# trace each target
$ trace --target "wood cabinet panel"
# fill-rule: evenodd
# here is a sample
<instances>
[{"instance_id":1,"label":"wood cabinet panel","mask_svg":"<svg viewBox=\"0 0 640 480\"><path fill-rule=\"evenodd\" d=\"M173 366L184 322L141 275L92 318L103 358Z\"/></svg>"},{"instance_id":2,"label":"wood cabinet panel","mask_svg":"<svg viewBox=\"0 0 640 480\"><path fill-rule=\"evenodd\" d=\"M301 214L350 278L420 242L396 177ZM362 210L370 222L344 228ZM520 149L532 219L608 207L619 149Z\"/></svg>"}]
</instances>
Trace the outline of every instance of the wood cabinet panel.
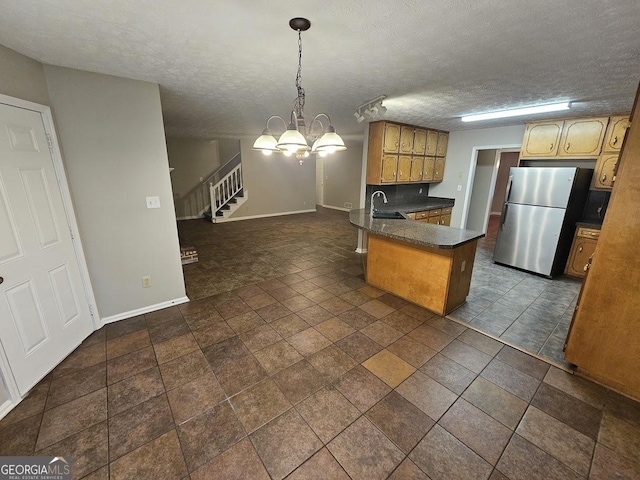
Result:
<instances>
[{"instance_id":1,"label":"wood cabinet panel","mask_svg":"<svg viewBox=\"0 0 640 480\"><path fill-rule=\"evenodd\" d=\"M563 128L562 136L560 141L559 156L584 157L598 156L601 152L603 140L605 135L608 123L608 117L601 117L599 118L590 118L569 120L565 120Z\"/></svg>"},{"instance_id":2,"label":"wood cabinet panel","mask_svg":"<svg viewBox=\"0 0 640 480\"><path fill-rule=\"evenodd\" d=\"M384 132L383 151L387 153L398 153L400 144L400 126L393 124L386 124L385 127Z\"/></svg>"},{"instance_id":3,"label":"wood cabinet panel","mask_svg":"<svg viewBox=\"0 0 640 480\"><path fill-rule=\"evenodd\" d=\"M415 182L422 181L423 175L423 171L424 157L418 156L414 156L411 160L411 168L410 181Z\"/></svg>"},{"instance_id":4,"label":"wood cabinet panel","mask_svg":"<svg viewBox=\"0 0 640 480\"><path fill-rule=\"evenodd\" d=\"M605 152L619 152L622 146L625 135L629 125L628 115L618 116L611 117L608 126L602 151Z\"/></svg>"},{"instance_id":5,"label":"wood cabinet panel","mask_svg":"<svg viewBox=\"0 0 640 480\"><path fill-rule=\"evenodd\" d=\"M428 130L427 135L425 155L430 156L435 156L437 151L438 136L438 132L430 130Z\"/></svg>"},{"instance_id":6,"label":"wood cabinet panel","mask_svg":"<svg viewBox=\"0 0 640 480\"><path fill-rule=\"evenodd\" d=\"M397 176L396 178L398 182L407 182L410 180L411 168L411 156L405 155L400 155L398 158Z\"/></svg>"},{"instance_id":7,"label":"wood cabinet panel","mask_svg":"<svg viewBox=\"0 0 640 480\"><path fill-rule=\"evenodd\" d=\"M553 157L557 155L559 142L561 135L564 122L562 119L558 121L549 121L528 123L526 127L520 158L530 158Z\"/></svg>"},{"instance_id":8,"label":"wood cabinet panel","mask_svg":"<svg viewBox=\"0 0 640 480\"><path fill-rule=\"evenodd\" d=\"M413 147L413 154L415 155L424 156L426 151L427 131L423 129L416 128L414 132Z\"/></svg>"},{"instance_id":9,"label":"wood cabinet panel","mask_svg":"<svg viewBox=\"0 0 640 480\"><path fill-rule=\"evenodd\" d=\"M438 138L437 145L436 156L445 157L447 153L448 143L449 134L445 132L438 132Z\"/></svg>"},{"instance_id":10,"label":"wood cabinet panel","mask_svg":"<svg viewBox=\"0 0 640 480\"><path fill-rule=\"evenodd\" d=\"M383 155L382 160L382 173L381 178L383 183L395 183L397 177L398 155Z\"/></svg>"},{"instance_id":11,"label":"wood cabinet panel","mask_svg":"<svg viewBox=\"0 0 640 480\"><path fill-rule=\"evenodd\" d=\"M591 184L591 189L596 190L611 190L613 185L614 176L619 156L619 153L606 153L599 156L595 168Z\"/></svg>"},{"instance_id":12,"label":"wood cabinet panel","mask_svg":"<svg viewBox=\"0 0 640 480\"><path fill-rule=\"evenodd\" d=\"M424 159L422 180L427 181L432 181L434 177L435 165L435 157L425 157Z\"/></svg>"},{"instance_id":13,"label":"wood cabinet panel","mask_svg":"<svg viewBox=\"0 0 640 480\"><path fill-rule=\"evenodd\" d=\"M443 179L445 164L445 159L440 157L436 157L435 160L435 164L433 178L434 181L441 182Z\"/></svg>"},{"instance_id":14,"label":"wood cabinet panel","mask_svg":"<svg viewBox=\"0 0 640 480\"><path fill-rule=\"evenodd\" d=\"M411 154L413 151L413 144L414 128L406 126L402 126L400 134L400 144L399 153L404 154Z\"/></svg>"},{"instance_id":15,"label":"wood cabinet panel","mask_svg":"<svg viewBox=\"0 0 640 480\"><path fill-rule=\"evenodd\" d=\"M586 270L585 268L591 256L594 254L597 242L597 239L582 237L584 236L576 236L574 239L565 270L565 274L581 278L586 275Z\"/></svg>"},{"instance_id":16,"label":"wood cabinet panel","mask_svg":"<svg viewBox=\"0 0 640 480\"><path fill-rule=\"evenodd\" d=\"M442 214L441 217L440 225L449 226L450 226L451 222L451 214Z\"/></svg>"}]
</instances>

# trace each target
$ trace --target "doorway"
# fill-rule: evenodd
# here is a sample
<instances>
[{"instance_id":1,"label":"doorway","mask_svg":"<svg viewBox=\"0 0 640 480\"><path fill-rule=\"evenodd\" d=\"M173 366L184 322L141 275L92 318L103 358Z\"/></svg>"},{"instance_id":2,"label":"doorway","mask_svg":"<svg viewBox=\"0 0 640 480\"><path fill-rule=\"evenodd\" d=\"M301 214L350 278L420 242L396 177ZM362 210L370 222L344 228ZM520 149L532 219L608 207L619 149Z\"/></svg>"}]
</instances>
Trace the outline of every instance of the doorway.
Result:
<instances>
[{"instance_id":1,"label":"doorway","mask_svg":"<svg viewBox=\"0 0 640 480\"><path fill-rule=\"evenodd\" d=\"M324 163L322 158L318 155L316 155L316 205L323 206L324 202Z\"/></svg>"},{"instance_id":2,"label":"doorway","mask_svg":"<svg viewBox=\"0 0 640 480\"><path fill-rule=\"evenodd\" d=\"M0 95L0 229L3 233L0 239L0 351L0 366L14 400L24 396L33 386L82 342L96 327L92 318L94 301L64 172L49 107Z\"/></svg>"},{"instance_id":3,"label":"doorway","mask_svg":"<svg viewBox=\"0 0 640 480\"><path fill-rule=\"evenodd\" d=\"M477 151L476 161L465 228L482 232L486 234L487 238L496 238L510 168L518 164L519 150L509 149L484 149Z\"/></svg>"}]
</instances>

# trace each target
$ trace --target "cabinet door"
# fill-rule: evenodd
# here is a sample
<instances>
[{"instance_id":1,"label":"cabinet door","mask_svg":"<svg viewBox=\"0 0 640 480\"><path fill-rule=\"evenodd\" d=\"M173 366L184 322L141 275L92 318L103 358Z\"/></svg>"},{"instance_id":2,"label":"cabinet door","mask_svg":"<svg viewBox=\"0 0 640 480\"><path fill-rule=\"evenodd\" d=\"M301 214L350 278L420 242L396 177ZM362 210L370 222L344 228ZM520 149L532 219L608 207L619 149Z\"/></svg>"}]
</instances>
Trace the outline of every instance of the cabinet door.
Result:
<instances>
[{"instance_id":1,"label":"cabinet door","mask_svg":"<svg viewBox=\"0 0 640 480\"><path fill-rule=\"evenodd\" d=\"M443 179L445 164L445 160L444 158L436 157L435 162L435 166L434 171L433 180L437 182L441 182Z\"/></svg>"},{"instance_id":2,"label":"cabinet door","mask_svg":"<svg viewBox=\"0 0 640 480\"><path fill-rule=\"evenodd\" d=\"M552 157L557 155L559 140L562 132L563 120L557 121L548 121L544 122L528 123L526 127L521 154L521 158L529 158Z\"/></svg>"},{"instance_id":3,"label":"cabinet door","mask_svg":"<svg viewBox=\"0 0 640 480\"><path fill-rule=\"evenodd\" d=\"M383 151L389 153L398 153L399 146L400 142L400 126L393 124L386 124L385 126L383 146Z\"/></svg>"},{"instance_id":4,"label":"cabinet door","mask_svg":"<svg viewBox=\"0 0 640 480\"><path fill-rule=\"evenodd\" d=\"M584 277L586 273L585 268L591 256L594 252L598 240L576 237L573 244L565 271L566 274L579 277Z\"/></svg>"},{"instance_id":5,"label":"cabinet door","mask_svg":"<svg viewBox=\"0 0 640 480\"><path fill-rule=\"evenodd\" d=\"M439 215L437 216L430 216L428 219L428 223L438 225L440 222L440 217Z\"/></svg>"},{"instance_id":6,"label":"cabinet door","mask_svg":"<svg viewBox=\"0 0 640 480\"><path fill-rule=\"evenodd\" d=\"M608 117L603 117L599 118L593 118L569 120L565 120L560 145L559 156L582 156L598 156L602 150L602 145L608 122Z\"/></svg>"},{"instance_id":7,"label":"cabinet door","mask_svg":"<svg viewBox=\"0 0 640 480\"><path fill-rule=\"evenodd\" d=\"M450 226L451 220L451 214L445 214L441 215L440 225Z\"/></svg>"},{"instance_id":8,"label":"cabinet door","mask_svg":"<svg viewBox=\"0 0 640 480\"><path fill-rule=\"evenodd\" d=\"M626 131L629 125L628 116L615 116L610 118L609 124L607 130L603 147L603 152L609 152L620 151Z\"/></svg>"},{"instance_id":9,"label":"cabinet door","mask_svg":"<svg viewBox=\"0 0 640 480\"><path fill-rule=\"evenodd\" d=\"M423 171L424 157L420 156L413 156L411 160L411 168L410 181L417 182L422 180Z\"/></svg>"},{"instance_id":10,"label":"cabinet door","mask_svg":"<svg viewBox=\"0 0 640 480\"><path fill-rule=\"evenodd\" d=\"M432 181L434 176L435 166L435 157L425 157L424 160L423 172L422 181Z\"/></svg>"},{"instance_id":11,"label":"cabinet door","mask_svg":"<svg viewBox=\"0 0 640 480\"><path fill-rule=\"evenodd\" d=\"M438 132L433 131L427 131L426 146L425 155L432 156L436 156L438 137Z\"/></svg>"},{"instance_id":12,"label":"cabinet door","mask_svg":"<svg viewBox=\"0 0 640 480\"><path fill-rule=\"evenodd\" d=\"M404 154L411 154L413 151L413 143L414 129L406 126L402 126L400 134L400 148L399 153Z\"/></svg>"},{"instance_id":13,"label":"cabinet door","mask_svg":"<svg viewBox=\"0 0 640 480\"><path fill-rule=\"evenodd\" d=\"M413 148L413 155L425 155L426 147L427 135L427 131L424 129L415 129L414 133Z\"/></svg>"},{"instance_id":14,"label":"cabinet door","mask_svg":"<svg viewBox=\"0 0 640 480\"><path fill-rule=\"evenodd\" d=\"M407 155L400 155L398 158L397 181L400 182L408 182L410 178L411 170L411 157Z\"/></svg>"},{"instance_id":15,"label":"cabinet door","mask_svg":"<svg viewBox=\"0 0 640 480\"><path fill-rule=\"evenodd\" d=\"M617 153L612 154L606 153L601 155L600 156L596 164L591 184L591 189L598 190L611 190L613 185L613 180L616 166L620 155Z\"/></svg>"},{"instance_id":16,"label":"cabinet door","mask_svg":"<svg viewBox=\"0 0 640 480\"><path fill-rule=\"evenodd\" d=\"M398 155L383 155L382 162L382 170L381 179L382 183L396 183L396 176L398 161Z\"/></svg>"},{"instance_id":17,"label":"cabinet door","mask_svg":"<svg viewBox=\"0 0 640 480\"><path fill-rule=\"evenodd\" d=\"M438 132L437 148L436 155L440 157L445 157L447 152L448 140L448 133L444 132Z\"/></svg>"}]
</instances>

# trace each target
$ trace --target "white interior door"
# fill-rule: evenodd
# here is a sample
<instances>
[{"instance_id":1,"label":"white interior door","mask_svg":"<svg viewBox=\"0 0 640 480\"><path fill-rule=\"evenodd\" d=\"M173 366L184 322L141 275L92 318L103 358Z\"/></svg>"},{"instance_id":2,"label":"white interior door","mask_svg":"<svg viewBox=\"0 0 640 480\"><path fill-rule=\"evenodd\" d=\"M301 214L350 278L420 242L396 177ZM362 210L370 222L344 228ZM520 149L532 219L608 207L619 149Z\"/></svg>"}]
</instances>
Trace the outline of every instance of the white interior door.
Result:
<instances>
[{"instance_id":1,"label":"white interior door","mask_svg":"<svg viewBox=\"0 0 640 480\"><path fill-rule=\"evenodd\" d=\"M77 346L93 329L89 307L53 163L46 136L41 113L0 103L0 233L0 276L3 280L0 286L0 339L20 394L24 394Z\"/></svg>"},{"instance_id":2,"label":"white interior door","mask_svg":"<svg viewBox=\"0 0 640 480\"><path fill-rule=\"evenodd\" d=\"M323 160L318 154L316 157L316 205L323 205L324 201L324 167Z\"/></svg>"}]
</instances>

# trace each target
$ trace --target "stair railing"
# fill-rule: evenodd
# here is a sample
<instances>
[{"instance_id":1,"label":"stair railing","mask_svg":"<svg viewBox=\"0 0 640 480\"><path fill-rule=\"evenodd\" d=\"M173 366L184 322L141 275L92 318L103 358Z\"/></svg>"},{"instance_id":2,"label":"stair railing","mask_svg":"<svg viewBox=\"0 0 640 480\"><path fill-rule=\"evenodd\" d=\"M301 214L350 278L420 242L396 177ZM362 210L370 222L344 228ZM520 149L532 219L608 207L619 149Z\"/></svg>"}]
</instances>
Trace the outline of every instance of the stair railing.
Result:
<instances>
[{"instance_id":1,"label":"stair railing","mask_svg":"<svg viewBox=\"0 0 640 480\"><path fill-rule=\"evenodd\" d=\"M215 221L216 213L230 201L237 193L241 191L243 187L242 170L242 164L239 164L219 181L216 184L210 183L211 209L212 221Z\"/></svg>"}]
</instances>

